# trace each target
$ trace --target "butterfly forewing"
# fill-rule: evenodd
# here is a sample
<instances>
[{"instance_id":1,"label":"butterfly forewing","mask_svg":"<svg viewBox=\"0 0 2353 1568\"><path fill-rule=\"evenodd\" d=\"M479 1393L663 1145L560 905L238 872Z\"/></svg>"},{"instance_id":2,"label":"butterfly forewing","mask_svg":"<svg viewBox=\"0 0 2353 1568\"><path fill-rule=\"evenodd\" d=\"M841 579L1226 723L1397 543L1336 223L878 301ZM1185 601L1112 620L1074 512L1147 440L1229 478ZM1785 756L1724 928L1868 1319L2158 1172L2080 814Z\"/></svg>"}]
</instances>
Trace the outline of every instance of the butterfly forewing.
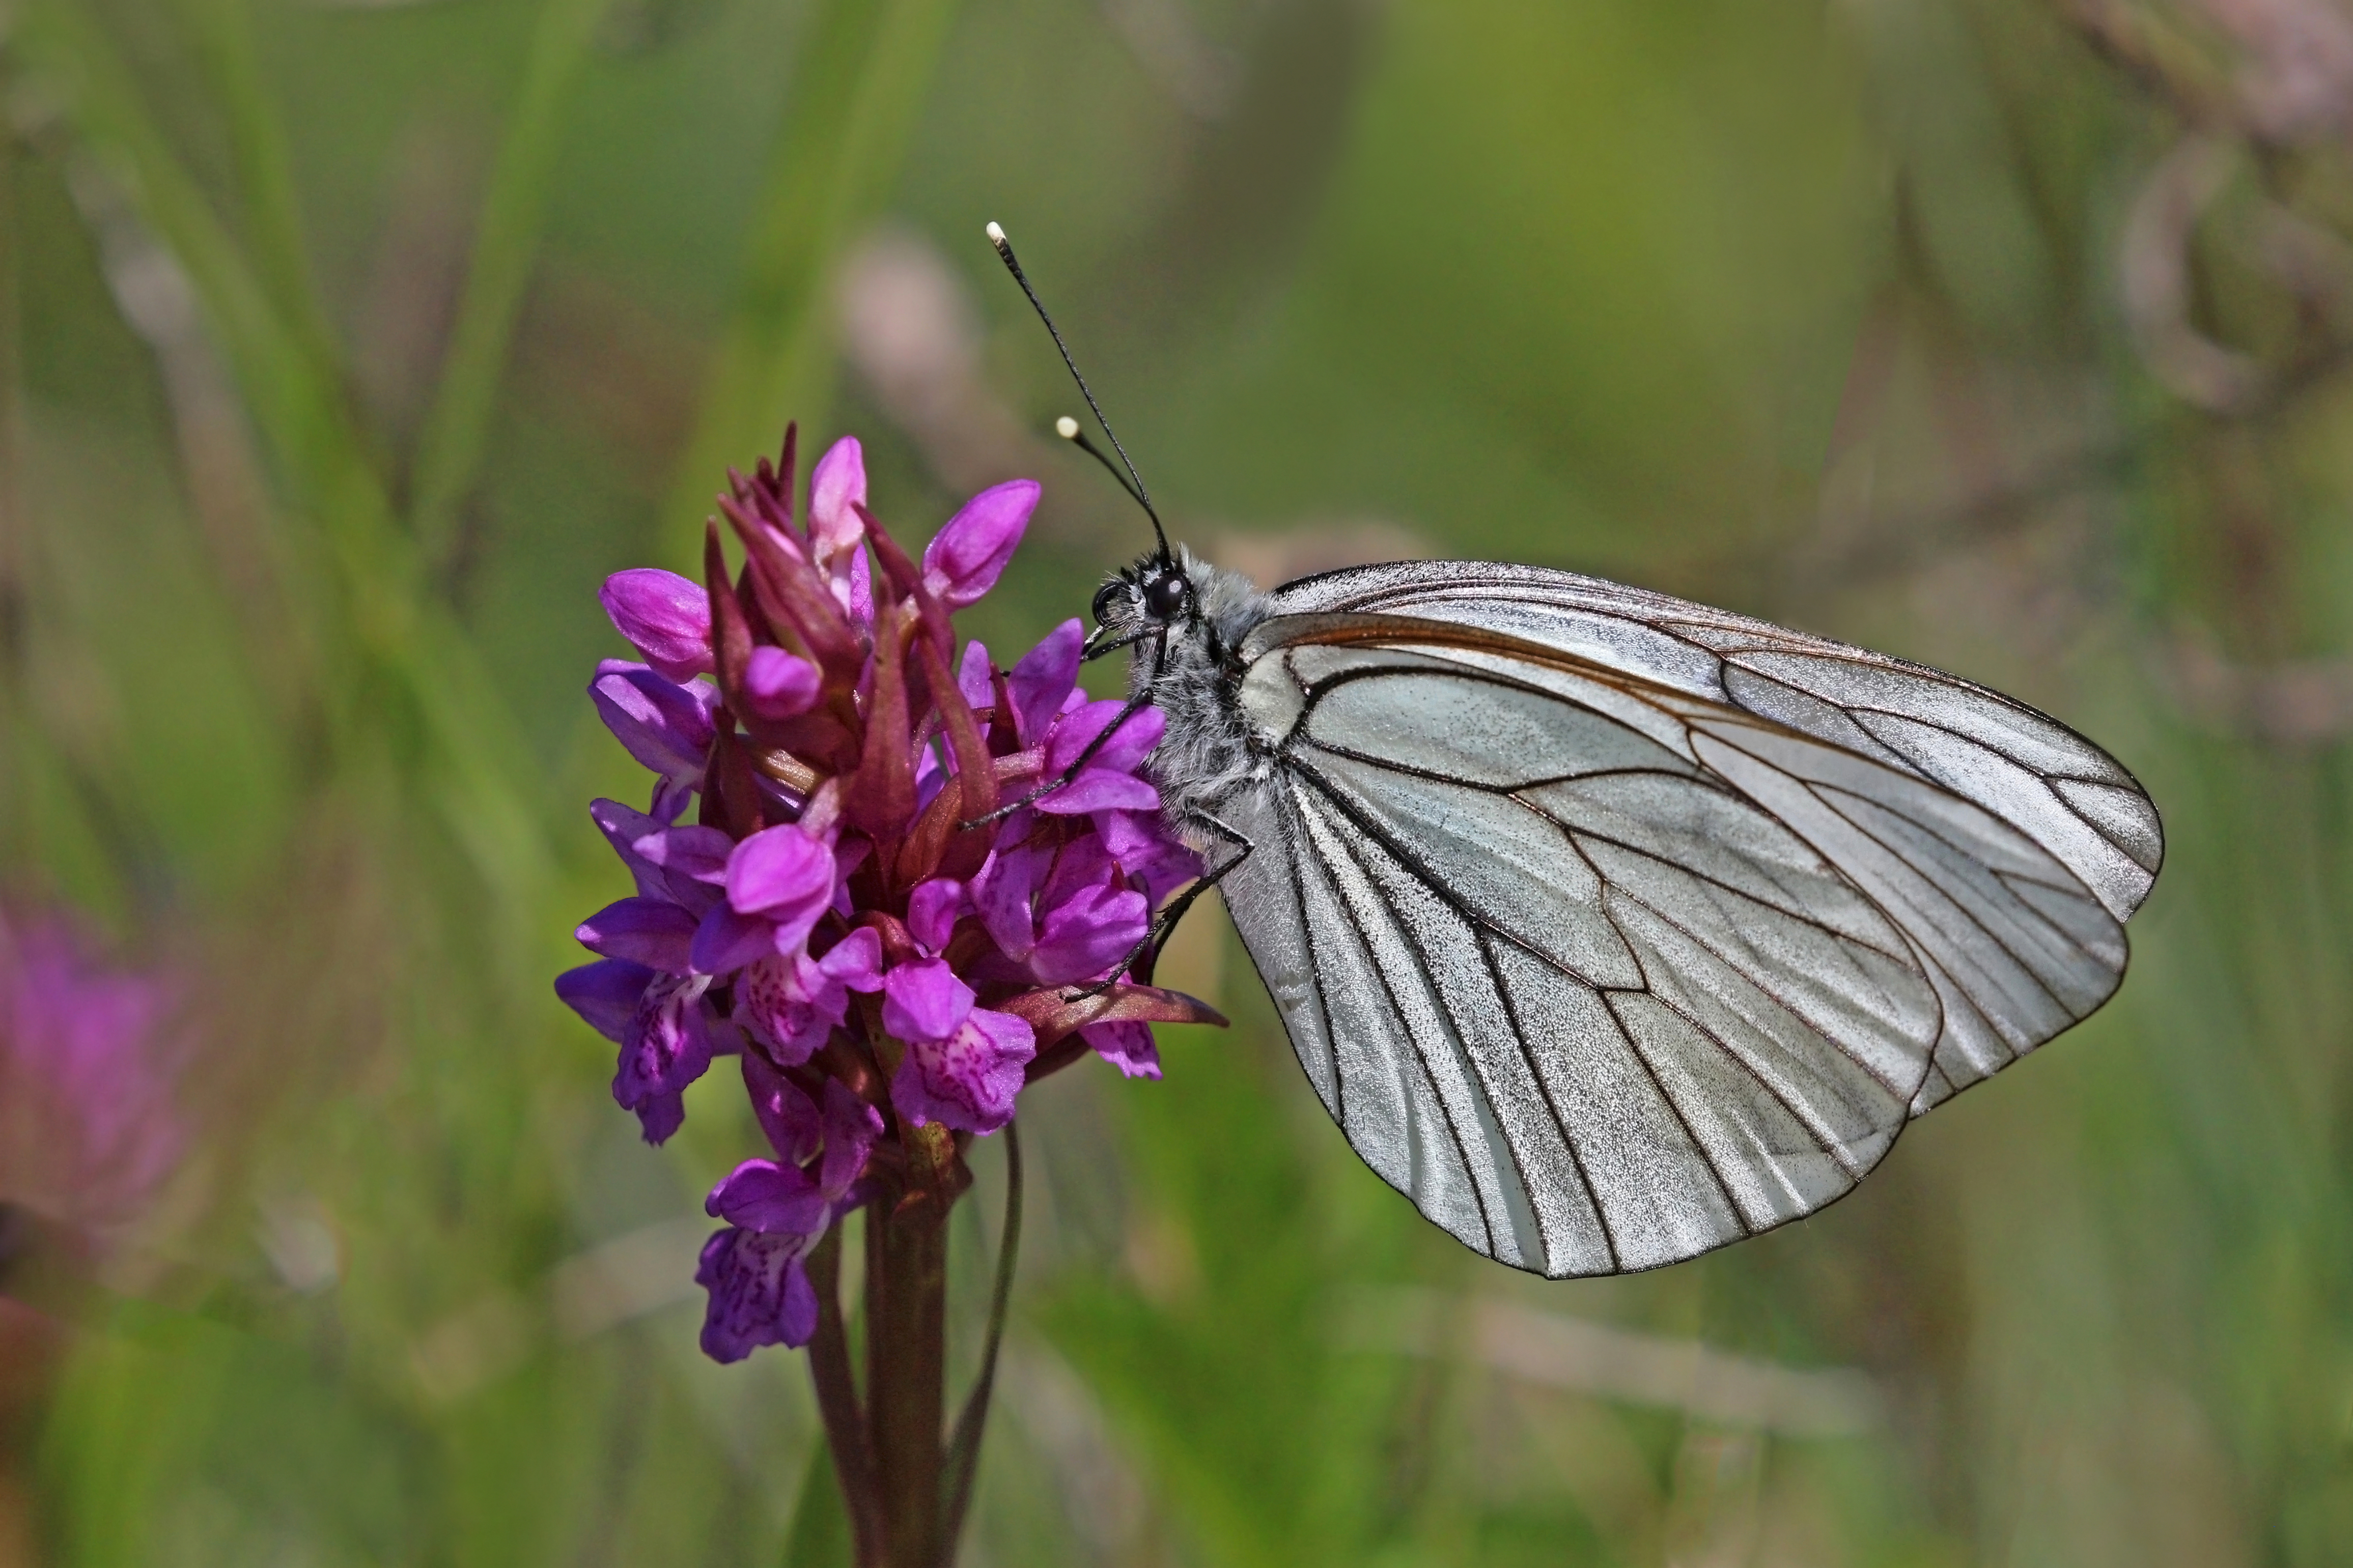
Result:
<instances>
[{"instance_id":1,"label":"butterfly forewing","mask_svg":"<svg viewBox=\"0 0 2353 1568\"><path fill-rule=\"evenodd\" d=\"M1234 826L1258 847L1223 883L1227 902L1319 1095L1366 1162L1450 1232L1490 1257L1554 1276L1663 1265L1811 1212L1842 1194L1886 1152L1908 1115L1993 1071L2100 1005L2122 976L2121 914L2137 900L2157 855L2155 816L2122 768L2052 721L1949 678L1594 580L1457 563L1339 573L1277 592L1278 615L1250 637L1240 704L1274 759L1269 784L1236 802ZM1951 723L1928 719L1937 681L1957 692Z\"/></svg>"},{"instance_id":2,"label":"butterfly forewing","mask_svg":"<svg viewBox=\"0 0 2353 1568\"><path fill-rule=\"evenodd\" d=\"M1411 617L1484 630L1775 721L1837 746L1922 775L2014 822L2053 853L2121 921L2144 900L2162 861L2162 831L2155 810L2132 775L2101 750L2054 720L1981 687L1931 668L1662 595L1566 572L1477 563L1415 562L1348 569L1291 584L1271 595L1282 616L1341 612Z\"/></svg>"}]
</instances>

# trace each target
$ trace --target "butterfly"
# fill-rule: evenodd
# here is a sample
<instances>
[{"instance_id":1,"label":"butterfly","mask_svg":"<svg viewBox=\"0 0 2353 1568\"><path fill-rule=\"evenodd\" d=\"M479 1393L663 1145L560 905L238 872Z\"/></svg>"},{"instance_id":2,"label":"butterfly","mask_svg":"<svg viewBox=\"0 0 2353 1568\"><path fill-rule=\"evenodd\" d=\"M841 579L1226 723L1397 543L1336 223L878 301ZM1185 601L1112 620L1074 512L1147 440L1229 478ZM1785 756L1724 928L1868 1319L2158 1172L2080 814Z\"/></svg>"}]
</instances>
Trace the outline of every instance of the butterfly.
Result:
<instances>
[{"instance_id":1,"label":"butterfly","mask_svg":"<svg viewBox=\"0 0 2353 1568\"><path fill-rule=\"evenodd\" d=\"M1560 570L1433 560L1349 568L1266 591L1168 543L1132 464L1124 476L1065 419L1060 429L1105 463L1153 518L1156 546L1102 585L1088 654L1132 649L1129 710L1159 709L1166 729L1147 763L1171 826L1205 852L1208 873L1164 910L1156 938L1216 886L1313 1088L1359 1156L1431 1221L1484 1257L1555 1278L1660 1268L1804 1216L1841 1197L1884 1158L1909 1120L1997 1072L2099 1008L2120 985L2129 955L2124 924L2149 893L2164 854L2159 816L2133 775L2087 739L2025 705L1941 671L1681 600ZM996 226L999 256L1029 289Z\"/></svg>"}]
</instances>

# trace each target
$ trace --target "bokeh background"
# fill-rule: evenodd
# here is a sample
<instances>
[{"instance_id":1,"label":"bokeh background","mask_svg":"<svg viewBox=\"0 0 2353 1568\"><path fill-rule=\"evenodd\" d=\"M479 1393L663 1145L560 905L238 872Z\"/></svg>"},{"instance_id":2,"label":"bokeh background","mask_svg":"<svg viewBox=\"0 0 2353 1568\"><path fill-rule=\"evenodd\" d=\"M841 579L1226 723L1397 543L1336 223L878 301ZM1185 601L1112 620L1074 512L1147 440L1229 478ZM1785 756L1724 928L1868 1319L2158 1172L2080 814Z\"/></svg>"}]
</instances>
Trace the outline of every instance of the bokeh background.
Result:
<instances>
[{"instance_id":1,"label":"bokeh background","mask_svg":"<svg viewBox=\"0 0 2353 1568\"><path fill-rule=\"evenodd\" d=\"M1011 649L1072 613L1144 534L1109 481L1042 434L1076 399L979 231L1008 227L1181 537L1268 582L1349 561L1450 552L1589 569L1890 649L2015 692L2095 735L2149 785L2171 839L2120 998L2050 1048L1919 1123L1857 1195L1806 1224L1652 1277L1547 1286L1467 1256L1361 1168L1318 1110L1219 914L1198 921L1162 973L1232 1013L1231 1031L1164 1031L1165 1082L1082 1066L1026 1100L1029 1230L967 1564L2310 1565L2353 1561L2353 17L2327 0L8 0L0 12L0 894L19 992L41 952L81 990L0 1010L0 1185L17 1206L0 1331L0 1564L811 1563L825 1542L792 1528L817 1430L797 1357L714 1367L695 1352L700 1195L753 1136L716 1079L670 1147L649 1151L606 1095L611 1050L552 1000L573 921L624 890L584 802L643 787L583 697L594 659L620 652L593 591L623 564L689 565L722 471L772 447L786 418L865 438L880 514L917 540L979 484L1034 474L1047 499L1015 572L968 628ZM1003 1186L993 1146L956 1232L959 1347L968 1366Z\"/></svg>"}]
</instances>

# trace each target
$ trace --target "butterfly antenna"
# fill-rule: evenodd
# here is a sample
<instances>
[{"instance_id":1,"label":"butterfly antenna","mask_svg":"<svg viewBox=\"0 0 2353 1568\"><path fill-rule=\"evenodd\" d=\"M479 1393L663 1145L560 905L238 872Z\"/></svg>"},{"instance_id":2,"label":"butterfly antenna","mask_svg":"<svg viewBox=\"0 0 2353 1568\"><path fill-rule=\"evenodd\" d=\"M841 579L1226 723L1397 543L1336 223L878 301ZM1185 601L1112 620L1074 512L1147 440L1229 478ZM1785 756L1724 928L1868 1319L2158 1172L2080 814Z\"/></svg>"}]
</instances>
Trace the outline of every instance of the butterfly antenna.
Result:
<instances>
[{"instance_id":1,"label":"butterfly antenna","mask_svg":"<svg viewBox=\"0 0 2353 1568\"><path fill-rule=\"evenodd\" d=\"M987 237L1050 333L1087 404L1112 445L1125 473L1123 485L1145 510L1153 526L1160 556L1166 561L1173 559L1163 527L1138 471L1118 440L1052 320L1022 269L1001 226L992 221L986 226ZM1058 430L1092 455L1108 468L1110 465L1076 427L1075 421L1058 422ZM1071 428L1061 430L1064 422Z\"/></svg>"},{"instance_id":2,"label":"butterfly antenna","mask_svg":"<svg viewBox=\"0 0 2353 1568\"><path fill-rule=\"evenodd\" d=\"M1126 473L1086 436L1077 420L1068 415L1057 418L1055 428L1057 435L1071 443L1103 467L1122 489L1149 512L1150 509Z\"/></svg>"}]
</instances>

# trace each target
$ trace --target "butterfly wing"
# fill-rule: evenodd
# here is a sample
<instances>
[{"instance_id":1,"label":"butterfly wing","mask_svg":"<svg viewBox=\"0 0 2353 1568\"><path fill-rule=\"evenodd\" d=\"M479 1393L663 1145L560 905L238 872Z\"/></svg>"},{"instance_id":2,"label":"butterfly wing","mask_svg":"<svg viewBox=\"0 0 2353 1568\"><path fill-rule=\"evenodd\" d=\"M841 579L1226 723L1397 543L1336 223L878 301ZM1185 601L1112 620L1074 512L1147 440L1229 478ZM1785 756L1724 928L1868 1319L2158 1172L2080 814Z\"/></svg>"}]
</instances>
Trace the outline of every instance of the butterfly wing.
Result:
<instances>
[{"instance_id":1,"label":"butterfly wing","mask_svg":"<svg viewBox=\"0 0 2353 1568\"><path fill-rule=\"evenodd\" d=\"M1987 689L1934 669L1716 609L1576 574L1482 563L1415 562L1347 569L1285 585L1272 598L1283 615L1392 616L1430 620L1567 657L1773 723L1932 784L2012 825L2063 866L2118 923L2146 898L2163 859L2163 836L2157 811L2135 779L2102 750L2056 721ZM1915 1114L1991 1075L2084 1014L2046 1028L2009 1015L2001 996L1969 978L1971 940L1964 933L1956 951L1928 952L1932 974L1947 1001L1947 1030L1913 1108Z\"/></svg>"},{"instance_id":2,"label":"butterfly wing","mask_svg":"<svg viewBox=\"0 0 2353 1568\"><path fill-rule=\"evenodd\" d=\"M1400 614L1394 604L1317 607L1271 620L1251 639L1240 701L1280 760L1266 784L1233 805L1234 825L1259 847L1224 883L1228 904L1319 1094L1362 1156L1435 1221L1485 1255L1552 1275L1612 1272L1666 1264L1810 1212L1842 1194L1883 1155L1954 1050L2007 1060L2087 1013L2115 989L2126 955L2117 916L2052 848L1925 773L1694 690L1696 664L1672 683L1483 624Z\"/></svg>"}]
</instances>

